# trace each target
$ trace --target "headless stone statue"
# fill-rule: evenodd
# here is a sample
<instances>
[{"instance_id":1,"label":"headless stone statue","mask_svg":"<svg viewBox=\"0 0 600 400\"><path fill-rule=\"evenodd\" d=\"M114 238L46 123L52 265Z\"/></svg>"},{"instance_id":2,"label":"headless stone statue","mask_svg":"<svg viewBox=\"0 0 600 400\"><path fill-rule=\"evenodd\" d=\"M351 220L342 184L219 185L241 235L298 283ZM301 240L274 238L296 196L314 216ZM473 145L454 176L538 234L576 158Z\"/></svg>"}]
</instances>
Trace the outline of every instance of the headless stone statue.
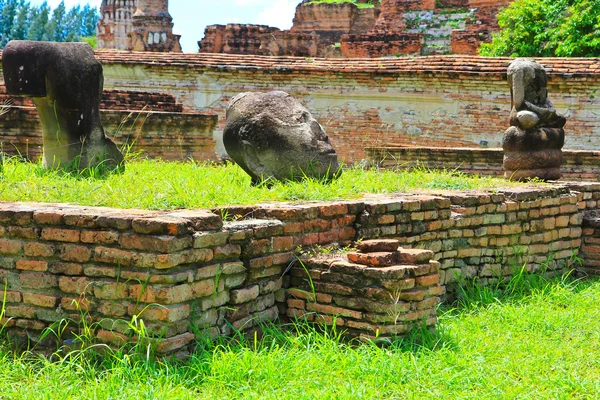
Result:
<instances>
[{"instance_id":1,"label":"headless stone statue","mask_svg":"<svg viewBox=\"0 0 600 400\"><path fill-rule=\"evenodd\" d=\"M82 43L59 43L24 41L10 41L3 51L3 72L7 92L12 95L32 97L41 120L43 136L43 166L50 168L70 168L83 169L100 165L104 168L111 169L123 165L123 156L117 147L105 134L101 124L99 106L103 89L103 76L101 64L95 59L93 50L89 45Z\"/></svg>"},{"instance_id":2,"label":"headless stone statue","mask_svg":"<svg viewBox=\"0 0 600 400\"><path fill-rule=\"evenodd\" d=\"M535 61L528 59L517 59L510 64L508 71L508 81L511 88L512 104L510 119L510 127L506 132L503 139L505 177L514 180L523 180L537 178L544 180L555 180L561 177L560 168L564 161L562 150L564 143L564 126L567 120L557 113L552 103L547 97L547 76L543 67Z\"/></svg>"},{"instance_id":3,"label":"headless stone statue","mask_svg":"<svg viewBox=\"0 0 600 400\"><path fill-rule=\"evenodd\" d=\"M336 153L322 127L314 118L309 111L290 95L284 92L275 91L267 93L243 93L233 98L227 108L227 121L223 136L224 145L229 156L233 160L252 177L253 185L271 179L282 180L300 180L306 176L321 179L331 179L337 177L339 166Z\"/></svg>"}]
</instances>

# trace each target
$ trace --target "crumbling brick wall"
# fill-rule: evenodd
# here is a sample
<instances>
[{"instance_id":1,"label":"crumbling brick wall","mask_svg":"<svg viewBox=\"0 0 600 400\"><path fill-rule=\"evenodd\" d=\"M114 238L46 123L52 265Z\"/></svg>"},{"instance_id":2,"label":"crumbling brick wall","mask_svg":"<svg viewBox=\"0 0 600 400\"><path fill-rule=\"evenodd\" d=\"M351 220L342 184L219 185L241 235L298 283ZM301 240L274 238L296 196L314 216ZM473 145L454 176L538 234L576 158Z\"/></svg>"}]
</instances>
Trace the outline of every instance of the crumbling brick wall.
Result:
<instances>
[{"instance_id":1,"label":"crumbling brick wall","mask_svg":"<svg viewBox=\"0 0 600 400\"><path fill-rule=\"evenodd\" d=\"M372 196L358 201L231 207L220 213L236 216L237 221L223 221L219 214L204 210L185 210L158 212L30 203L0 203L0 281L6 290L5 316L1 322L17 337L40 340L42 330L59 321L77 321L84 314L100 341L119 346L133 334L127 323L135 316L144 320L159 353L184 352L200 335L219 336L254 329L260 321L275 320L291 308L320 315L327 322L339 315L355 333L371 335L391 321L372 318L385 318L390 307L400 306L397 317L411 323L423 317L435 323L434 302L452 297L458 283L472 280L484 285L510 276L524 266L528 270L557 275L577 267L577 255L595 258L594 241L586 240L583 253L578 253L582 242L596 233L582 229L583 213L587 207L597 207L598 185L578 184L571 191L566 187L513 189L491 193L440 193L433 195ZM309 260L308 272L313 279L318 302L310 306L298 293L307 292L305 269L293 264L299 248L337 243L343 246L372 238L394 238L406 249L423 249L429 251L402 250L387 267L377 255L348 255L350 262ZM409 306L383 300L386 290L395 291ZM386 330L386 334L401 333L411 324L394 324L399 331ZM381 270L371 271L375 258ZM367 303L356 301L359 291ZM371 274L365 281L354 275ZM585 269L595 265L583 259ZM284 275L291 266L293 273ZM329 269L336 262L336 271Z\"/></svg>"}]
</instances>

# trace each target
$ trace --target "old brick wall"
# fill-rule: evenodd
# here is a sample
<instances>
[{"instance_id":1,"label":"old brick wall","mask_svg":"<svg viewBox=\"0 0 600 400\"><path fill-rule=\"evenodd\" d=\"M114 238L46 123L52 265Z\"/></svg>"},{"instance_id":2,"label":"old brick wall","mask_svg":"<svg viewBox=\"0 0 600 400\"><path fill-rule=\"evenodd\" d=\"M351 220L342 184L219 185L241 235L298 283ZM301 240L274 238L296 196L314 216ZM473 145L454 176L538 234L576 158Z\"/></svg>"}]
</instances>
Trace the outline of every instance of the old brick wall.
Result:
<instances>
[{"instance_id":1,"label":"old brick wall","mask_svg":"<svg viewBox=\"0 0 600 400\"><path fill-rule=\"evenodd\" d=\"M398 294L415 303L402 311L408 322L425 315L434 318L432 300L451 298L458 284L474 279L482 285L510 276L521 268L556 275L577 267L577 256L584 256L582 273L596 265L595 232L587 226L582 230L583 212L597 208L600 190L597 184L574 184L567 186L502 190L491 193L445 192L417 195L373 196L360 200L328 203L282 204L227 208L218 212L187 210L160 212L27 203L0 203L0 282L7 288L6 314L2 322L18 337L39 338L42 330L59 320L77 320L83 311L94 325L99 340L118 345L132 334L127 324L134 315L143 318L161 353L170 353L184 349L199 335L230 335L233 328L244 331L254 328L260 321L276 319L290 307L305 311L315 311L330 321L340 308L350 310L345 319L354 321L356 330L373 332L373 327L355 325L364 322L378 325L364 313L366 304L354 302L358 291L388 307L375 293L398 289ZM426 249L427 261L414 252L400 258L404 266L375 272L363 271L360 257L351 259L351 271L326 272L322 263L309 267L321 294L318 307L288 300L299 299L297 289L306 289L297 264L291 278L283 273L293 266L298 248L337 243L345 246L359 239L394 238L406 249ZM363 288L351 272L372 275ZM235 216L235 221L223 221L219 214ZM578 252L584 239L584 250Z\"/></svg>"},{"instance_id":2,"label":"old brick wall","mask_svg":"<svg viewBox=\"0 0 600 400\"><path fill-rule=\"evenodd\" d=\"M183 113L183 105L178 103L172 95L161 93L135 92L109 89L104 91L100 106L102 122L107 135L115 140L118 146L130 145L133 152L141 151L145 155L152 157L159 157L166 160L182 160L186 159L205 160L214 158L214 145L212 133L217 124L217 116L200 112ZM37 160L42 152L42 142L41 125L33 101L27 98L12 98L6 94L4 86L0 82L0 105L10 100L11 106L7 108L7 113L0 118L0 133L1 151L11 155L20 155L31 160Z\"/></svg>"},{"instance_id":3,"label":"old brick wall","mask_svg":"<svg viewBox=\"0 0 600 400\"><path fill-rule=\"evenodd\" d=\"M332 59L248 56L243 58L224 54L145 54L98 52L98 58L104 64L105 88L169 94L176 98L186 112L201 112L218 115L220 121L213 133L215 140L203 153L210 154L213 161L218 158L212 146L219 141L225 121L225 109L229 100L240 92L278 90L288 91L306 105L323 125L340 155L347 163L365 159L365 148L391 144L426 147L478 147L483 144L489 147L500 147L503 134L508 126L510 94L505 75L510 59L460 56L439 56L366 60L360 59ZM565 148L575 150L595 150L600 128L596 115L599 111L600 99L593 94L600 89L600 63L595 59L554 59L539 59L549 72L549 96L558 110L568 116Z\"/></svg>"},{"instance_id":4,"label":"old brick wall","mask_svg":"<svg viewBox=\"0 0 600 400\"><path fill-rule=\"evenodd\" d=\"M430 169L437 169L456 170L473 174L503 176L503 159L504 153L502 149L445 148L424 147L391 147L367 148L368 160L373 164L386 169L410 169L422 167ZM562 180L589 180L596 181L600 179L600 152L596 151L574 150L563 150L565 163L561 168Z\"/></svg>"}]
</instances>

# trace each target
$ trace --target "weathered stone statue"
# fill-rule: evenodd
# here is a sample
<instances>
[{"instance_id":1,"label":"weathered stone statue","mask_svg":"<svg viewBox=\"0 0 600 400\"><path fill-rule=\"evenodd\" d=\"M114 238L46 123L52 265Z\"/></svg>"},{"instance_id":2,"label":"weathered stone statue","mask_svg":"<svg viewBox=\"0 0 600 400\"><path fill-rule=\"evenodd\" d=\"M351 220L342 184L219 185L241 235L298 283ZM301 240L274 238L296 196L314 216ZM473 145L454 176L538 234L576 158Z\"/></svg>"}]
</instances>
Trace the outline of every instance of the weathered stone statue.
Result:
<instances>
[{"instance_id":1,"label":"weathered stone statue","mask_svg":"<svg viewBox=\"0 0 600 400\"><path fill-rule=\"evenodd\" d=\"M32 97L41 120L43 136L43 166L51 168L74 168L81 169L101 165L109 170L123 164L123 156L117 147L105 134L101 124L99 106L103 89L103 76L101 64L95 59L93 49L86 43L59 43L24 41L10 41L5 48L2 57L4 78L7 92L12 95Z\"/></svg>"},{"instance_id":2,"label":"weathered stone statue","mask_svg":"<svg viewBox=\"0 0 600 400\"><path fill-rule=\"evenodd\" d=\"M535 61L528 59L515 59L508 68L508 81L511 88L512 104L510 119L510 127L505 133L503 140L505 177L514 180L522 180L534 178L545 180L555 180L561 177L560 168L564 161L562 151L564 143L564 126L567 120L557 113L552 103L547 97L547 76L543 67Z\"/></svg>"},{"instance_id":3,"label":"weathered stone statue","mask_svg":"<svg viewBox=\"0 0 600 400\"><path fill-rule=\"evenodd\" d=\"M321 179L331 179L337 176L339 167L336 153L323 129L307 109L286 92L275 91L267 93L242 93L233 98L227 107L227 120L223 136L224 146L229 156L252 177L253 184L272 179L283 180L299 180L306 176Z\"/></svg>"}]
</instances>

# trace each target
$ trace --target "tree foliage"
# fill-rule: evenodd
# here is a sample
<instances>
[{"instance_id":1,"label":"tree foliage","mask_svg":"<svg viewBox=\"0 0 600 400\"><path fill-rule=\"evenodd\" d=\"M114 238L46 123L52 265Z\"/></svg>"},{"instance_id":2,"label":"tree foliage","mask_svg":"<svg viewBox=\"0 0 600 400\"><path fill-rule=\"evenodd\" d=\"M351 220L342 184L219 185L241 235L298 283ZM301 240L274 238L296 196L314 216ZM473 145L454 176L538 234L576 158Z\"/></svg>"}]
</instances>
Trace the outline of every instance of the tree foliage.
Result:
<instances>
[{"instance_id":1,"label":"tree foliage","mask_svg":"<svg viewBox=\"0 0 600 400\"><path fill-rule=\"evenodd\" d=\"M24 0L0 0L0 50L11 40L38 40L61 42L81 41L83 37L90 38L96 35L95 29L99 17L98 10L90 5L76 6L67 11L63 0L53 11L45 1L40 7L32 6Z\"/></svg>"},{"instance_id":2,"label":"tree foliage","mask_svg":"<svg viewBox=\"0 0 600 400\"><path fill-rule=\"evenodd\" d=\"M492 42L481 46L479 53L484 56L503 56L522 57L545 56L574 57L595 57L600 56L600 0L517 0L501 11L498 18L501 31L493 36Z\"/></svg>"}]
</instances>

